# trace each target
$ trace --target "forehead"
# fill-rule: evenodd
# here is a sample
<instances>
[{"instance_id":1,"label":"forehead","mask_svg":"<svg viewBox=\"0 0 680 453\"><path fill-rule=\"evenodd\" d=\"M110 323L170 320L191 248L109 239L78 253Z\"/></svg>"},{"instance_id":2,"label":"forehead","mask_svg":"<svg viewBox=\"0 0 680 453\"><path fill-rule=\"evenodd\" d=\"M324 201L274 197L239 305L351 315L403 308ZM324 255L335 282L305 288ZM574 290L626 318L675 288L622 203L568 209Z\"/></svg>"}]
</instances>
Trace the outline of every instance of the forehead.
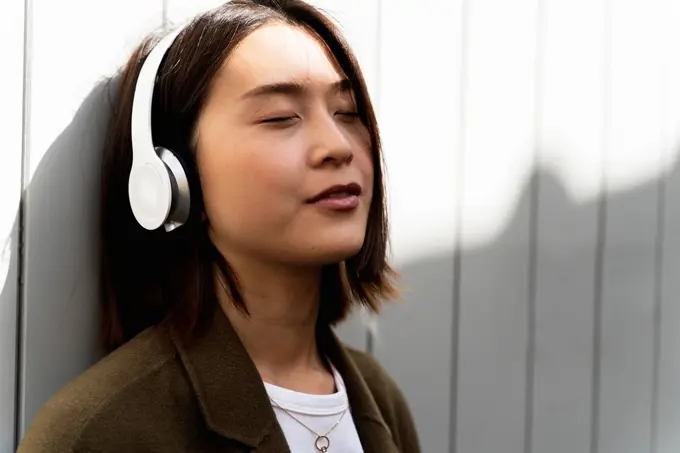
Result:
<instances>
[{"instance_id":1,"label":"forehead","mask_svg":"<svg viewBox=\"0 0 680 453\"><path fill-rule=\"evenodd\" d=\"M336 82L343 77L320 40L305 30L285 24L274 23L260 27L244 39L235 49L224 65L218 78L218 83L225 82L222 88L238 95L261 85L290 80L300 81L314 85L325 86Z\"/></svg>"}]
</instances>

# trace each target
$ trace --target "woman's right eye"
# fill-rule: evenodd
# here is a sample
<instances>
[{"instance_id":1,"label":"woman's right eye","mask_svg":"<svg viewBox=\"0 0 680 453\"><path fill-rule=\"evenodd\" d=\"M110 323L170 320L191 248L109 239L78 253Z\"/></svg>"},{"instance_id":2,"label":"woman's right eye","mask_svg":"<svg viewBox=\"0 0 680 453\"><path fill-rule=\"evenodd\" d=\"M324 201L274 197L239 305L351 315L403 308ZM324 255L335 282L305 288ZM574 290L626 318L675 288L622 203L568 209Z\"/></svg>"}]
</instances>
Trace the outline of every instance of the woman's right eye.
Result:
<instances>
[{"instance_id":1,"label":"woman's right eye","mask_svg":"<svg viewBox=\"0 0 680 453\"><path fill-rule=\"evenodd\" d=\"M281 116L277 117L267 118L261 121L263 123L282 123L289 122L296 119L298 117L294 116Z\"/></svg>"}]
</instances>

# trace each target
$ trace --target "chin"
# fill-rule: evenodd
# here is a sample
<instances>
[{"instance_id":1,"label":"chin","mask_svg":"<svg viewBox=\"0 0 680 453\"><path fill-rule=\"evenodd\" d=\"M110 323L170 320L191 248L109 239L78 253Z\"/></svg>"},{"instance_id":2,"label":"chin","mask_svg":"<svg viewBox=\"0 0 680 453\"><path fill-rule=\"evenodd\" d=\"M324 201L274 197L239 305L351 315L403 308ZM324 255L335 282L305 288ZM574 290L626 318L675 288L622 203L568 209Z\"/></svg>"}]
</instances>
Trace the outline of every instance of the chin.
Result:
<instances>
[{"instance_id":1,"label":"chin","mask_svg":"<svg viewBox=\"0 0 680 453\"><path fill-rule=\"evenodd\" d=\"M364 239L362 235L362 237L352 241L337 241L320 243L312 248L312 252L307 257L306 261L310 261L322 265L335 264L346 260L359 253L363 245Z\"/></svg>"},{"instance_id":2,"label":"chin","mask_svg":"<svg viewBox=\"0 0 680 453\"><path fill-rule=\"evenodd\" d=\"M347 260L356 255L361 249L361 247L355 249L349 250L336 251L330 252L322 257L319 261L322 265L334 264L342 262Z\"/></svg>"},{"instance_id":3,"label":"chin","mask_svg":"<svg viewBox=\"0 0 680 453\"><path fill-rule=\"evenodd\" d=\"M281 257L285 256L291 263L295 262L305 265L325 265L342 262L356 255L363 247L366 234L366 222L355 222L351 224L322 225L316 228L308 228L296 231L295 235L289 236L285 242L285 250Z\"/></svg>"}]
</instances>

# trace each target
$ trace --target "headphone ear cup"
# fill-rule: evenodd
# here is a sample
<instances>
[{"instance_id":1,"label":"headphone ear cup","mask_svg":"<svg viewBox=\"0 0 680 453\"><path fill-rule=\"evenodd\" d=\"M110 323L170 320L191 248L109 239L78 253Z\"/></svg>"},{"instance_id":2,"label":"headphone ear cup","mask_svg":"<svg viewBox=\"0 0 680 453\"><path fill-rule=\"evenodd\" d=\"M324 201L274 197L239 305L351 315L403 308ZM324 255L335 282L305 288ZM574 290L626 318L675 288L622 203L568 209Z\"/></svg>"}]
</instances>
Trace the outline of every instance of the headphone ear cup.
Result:
<instances>
[{"instance_id":1,"label":"headphone ear cup","mask_svg":"<svg viewBox=\"0 0 680 453\"><path fill-rule=\"evenodd\" d=\"M157 146L156 152L166 167L171 181L172 200L167 219L164 223L164 227L167 232L171 231L184 224L188 221L191 209L191 195L189 181L185 170L179 158L171 150Z\"/></svg>"},{"instance_id":2,"label":"headphone ear cup","mask_svg":"<svg viewBox=\"0 0 680 453\"><path fill-rule=\"evenodd\" d=\"M138 163L133 162L128 183L128 193L132 212L139 225L148 230L154 230L162 226L167 219L172 205L172 181L167 168L159 158L149 160Z\"/></svg>"}]
</instances>

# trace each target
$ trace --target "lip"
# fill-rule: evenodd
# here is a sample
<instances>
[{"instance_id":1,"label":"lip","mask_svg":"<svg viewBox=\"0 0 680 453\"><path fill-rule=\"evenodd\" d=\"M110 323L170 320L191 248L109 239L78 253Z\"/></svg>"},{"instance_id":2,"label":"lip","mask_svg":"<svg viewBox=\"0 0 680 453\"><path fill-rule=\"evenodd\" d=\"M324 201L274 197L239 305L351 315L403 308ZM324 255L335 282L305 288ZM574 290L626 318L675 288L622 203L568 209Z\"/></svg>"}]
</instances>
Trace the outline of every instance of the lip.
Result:
<instances>
[{"instance_id":1,"label":"lip","mask_svg":"<svg viewBox=\"0 0 680 453\"><path fill-rule=\"evenodd\" d=\"M345 198L357 198L362 194L362 189L360 185L354 182L343 185L334 185L324 190L308 200L307 202L311 204L321 202L319 201L334 200L341 200ZM336 197L340 194L346 194L348 197Z\"/></svg>"}]
</instances>

